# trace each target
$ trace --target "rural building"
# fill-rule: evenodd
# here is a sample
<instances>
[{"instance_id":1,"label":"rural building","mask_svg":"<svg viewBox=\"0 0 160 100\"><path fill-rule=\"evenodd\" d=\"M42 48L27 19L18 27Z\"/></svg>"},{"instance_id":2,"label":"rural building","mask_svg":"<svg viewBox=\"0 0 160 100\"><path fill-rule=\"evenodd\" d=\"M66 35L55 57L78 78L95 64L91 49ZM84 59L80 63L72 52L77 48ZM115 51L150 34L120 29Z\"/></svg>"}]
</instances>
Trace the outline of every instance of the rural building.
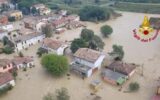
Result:
<instances>
[{"instance_id":1,"label":"rural building","mask_svg":"<svg viewBox=\"0 0 160 100\"><path fill-rule=\"evenodd\" d=\"M0 24L7 24L8 22L8 17L4 15L0 15Z\"/></svg>"},{"instance_id":2,"label":"rural building","mask_svg":"<svg viewBox=\"0 0 160 100\"><path fill-rule=\"evenodd\" d=\"M38 32L42 32L42 28L46 25L47 22L46 21L42 21L38 18L34 17L28 17L23 20L25 28L35 30Z\"/></svg>"},{"instance_id":3,"label":"rural building","mask_svg":"<svg viewBox=\"0 0 160 100\"><path fill-rule=\"evenodd\" d=\"M114 61L114 62L110 64L110 65L105 68L107 68L113 71L118 72L127 76L128 76L128 79L130 77L135 73L136 69L136 65L135 64L131 64L125 63L121 61Z\"/></svg>"},{"instance_id":4,"label":"rural building","mask_svg":"<svg viewBox=\"0 0 160 100\"><path fill-rule=\"evenodd\" d=\"M18 69L23 68L33 67L34 66L34 62L33 57L26 56L24 57L15 56L13 60L12 61L14 67Z\"/></svg>"},{"instance_id":5,"label":"rural building","mask_svg":"<svg viewBox=\"0 0 160 100\"><path fill-rule=\"evenodd\" d=\"M43 41L43 40L45 37L45 35L41 33L34 33L36 34L31 34L20 36L14 39L15 49L15 51L19 51L23 49L26 49L31 46L42 41Z\"/></svg>"},{"instance_id":6,"label":"rural building","mask_svg":"<svg viewBox=\"0 0 160 100\"><path fill-rule=\"evenodd\" d=\"M13 69L13 65L11 61L12 60L6 59L0 59L0 73L4 73L9 71Z\"/></svg>"},{"instance_id":7,"label":"rural building","mask_svg":"<svg viewBox=\"0 0 160 100\"><path fill-rule=\"evenodd\" d=\"M14 86L15 86L15 82L13 77L11 73L7 72L5 73L0 73L0 89L1 89L9 85Z\"/></svg>"},{"instance_id":8,"label":"rural building","mask_svg":"<svg viewBox=\"0 0 160 100\"><path fill-rule=\"evenodd\" d=\"M34 7L39 13L41 15L47 15L51 13L51 9L49 9L46 5L42 4L36 4L31 7L33 8Z\"/></svg>"},{"instance_id":9,"label":"rural building","mask_svg":"<svg viewBox=\"0 0 160 100\"><path fill-rule=\"evenodd\" d=\"M72 64L71 65L71 70L72 70L77 73L84 76L89 77L97 70L101 68L101 65L105 57L104 53L103 55L102 52L97 51L87 48L81 48L79 49L78 49L74 55L74 60Z\"/></svg>"},{"instance_id":10,"label":"rural building","mask_svg":"<svg viewBox=\"0 0 160 100\"><path fill-rule=\"evenodd\" d=\"M116 72L106 68L106 70L105 68L102 72L102 79L107 82L113 85L122 85L126 80L126 78L127 76L123 74Z\"/></svg>"},{"instance_id":11,"label":"rural building","mask_svg":"<svg viewBox=\"0 0 160 100\"><path fill-rule=\"evenodd\" d=\"M67 44L61 41L56 40L49 38L45 38L47 39L44 39L42 46L42 48L46 49L49 53L53 53L59 55L63 55L65 50L68 46Z\"/></svg>"},{"instance_id":12,"label":"rural building","mask_svg":"<svg viewBox=\"0 0 160 100\"><path fill-rule=\"evenodd\" d=\"M4 36L8 37L8 32L2 29L0 29L0 40L3 40L3 37L6 37Z\"/></svg>"},{"instance_id":13,"label":"rural building","mask_svg":"<svg viewBox=\"0 0 160 100\"><path fill-rule=\"evenodd\" d=\"M9 17L14 17L16 19L14 20L19 20L23 18L23 16L22 11L16 10L13 10L9 11L5 14Z\"/></svg>"}]
</instances>

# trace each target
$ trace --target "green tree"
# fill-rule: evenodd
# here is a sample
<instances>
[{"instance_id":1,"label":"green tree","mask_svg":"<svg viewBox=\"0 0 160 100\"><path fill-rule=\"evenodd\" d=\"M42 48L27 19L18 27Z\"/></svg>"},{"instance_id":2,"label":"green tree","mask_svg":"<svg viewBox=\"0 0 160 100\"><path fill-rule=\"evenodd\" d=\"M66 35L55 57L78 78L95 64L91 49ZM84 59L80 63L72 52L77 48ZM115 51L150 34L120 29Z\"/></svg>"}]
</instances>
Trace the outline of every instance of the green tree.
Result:
<instances>
[{"instance_id":1,"label":"green tree","mask_svg":"<svg viewBox=\"0 0 160 100\"><path fill-rule=\"evenodd\" d=\"M54 94L50 93L49 93L43 97L43 100L56 100L54 96Z\"/></svg>"},{"instance_id":2,"label":"green tree","mask_svg":"<svg viewBox=\"0 0 160 100\"><path fill-rule=\"evenodd\" d=\"M88 29L83 29L81 32L81 38L85 40L86 41L87 41L91 40L94 36L94 32L92 30Z\"/></svg>"},{"instance_id":3,"label":"green tree","mask_svg":"<svg viewBox=\"0 0 160 100\"><path fill-rule=\"evenodd\" d=\"M52 54L48 54L48 55L43 56L41 62L42 64L47 70L49 72L53 75L57 76L61 76L65 74L69 69L69 64L67 58L64 56L60 56Z\"/></svg>"},{"instance_id":4,"label":"green tree","mask_svg":"<svg viewBox=\"0 0 160 100\"><path fill-rule=\"evenodd\" d=\"M80 14L80 19L83 21L95 21L93 22L97 21L108 20L110 17L110 13L106 10L104 10L104 8L97 6L87 6L83 7L80 11L79 16Z\"/></svg>"},{"instance_id":5,"label":"green tree","mask_svg":"<svg viewBox=\"0 0 160 100\"><path fill-rule=\"evenodd\" d=\"M97 4L100 3L100 0L95 0L93 1Z\"/></svg>"},{"instance_id":6,"label":"green tree","mask_svg":"<svg viewBox=\"0 0 160 100\"><path fill-rule=\"evenodd\" d=\"M130 83L129 86L129 90L132 91L138 91L140 87L138 83L136 82L132 83Z\"/></svg>"},{"instance_id":7,"label":"green tree","mask_svg":"<svg viewBox=\"0 0 160 100\"><path fill-rule=\"evenodd\" d=\"M87 47L87 42L86 44L85 40L81 39L74 39L71 44L70 50L71 48L72 53L74 53L80 48Z\"/></svg>"},{"instance_id":8,"label":"green tree","mask_svg":"<svg viewBox=\"0 0 160 100\"><path fill-rule=\"evenodd\" d=\"M3 48L3 52L6 54L11 54L15 51L14 50L12 47L9 46L5 46L7 47Z\"/></svg>"},{"instance_id":9,"label":"green tree","mask_svg":"<svg viewBox=\"0 0 160 100\"><path fill-rule=\"evenodd\" d=\"M93 39L89 41L89 43L88 47L95 50L103 49L105 44L104 43L100 37L96 35L94 35Z\"/></svg>"},{"instance_id":10,"label":"green tree","mask_svg":"<svg viewBox=\"0 0 160 100\"><path fill-rule=\"evenodd\" d=\"M68 94L68 90L66 88L62 88L57 90L56 89L56 94L57 100L70 100L70 96Z\"/></svg>"},{"instance_id":11,"label":"green tree","mask_svg":"<svg viewBox=\"0 0 160 100\"><path fill-rule=\"evenodd\" d=\"M22 52L18 52L20 53L18 54L20 57L24 57L24 56Z\"/></svg>"},{"instance_id":12,"label":"green tree","mask_svg":"<svg viewBox=\"0 0 160 100\"><path fill-rule=\"evenodd\" d=\"M42 48L38 48L37 54L40 58L43 54L47 54L48 52L48 50Z\"/></svg>"},{"instance_id":13,"label":"green tree","mask_svg":"<svg viewBox=\"0 0 160 100\"><path fill-rule=\"evenodd\" d=\"M110 34L111 36L111 34L113 31L112 27L109 26L109 25L105 25L101 27L101 33L102 33L104 37L108 37Z\"/></svg>"},{"instance_id":14,"label":"green tree","mask_svg":"<svg viewBox=\"0 0 160 100\"><path fill-rule=\"evenodd\" d=\"M31 10L32 14L37 14L38 12L36 8L34 6Z\"/></svg>"},{"instance_id":15,"label":"green tree","mask_svg":"<svg viewBox=\"0 0 160 100\"><path fill-rule=\"evenodd\" d=\"M52 26L49 24L46 25L46 26L42 28L42 32L47 36L45 37L51 37L53 32Z\"/></svg>"},{"instance_id":16,"label":"green tree","mask_svg":"<svg viewBox=\"0 0 160 100\"><path fill-rule=\"evenodd\" d=\"M110 54L109 52L109 55L113 56L115 60L122 60L124 56L124 53L123 46L118 45L114 45L112 46L113 50Z\"/></svg>"}]
</instances>

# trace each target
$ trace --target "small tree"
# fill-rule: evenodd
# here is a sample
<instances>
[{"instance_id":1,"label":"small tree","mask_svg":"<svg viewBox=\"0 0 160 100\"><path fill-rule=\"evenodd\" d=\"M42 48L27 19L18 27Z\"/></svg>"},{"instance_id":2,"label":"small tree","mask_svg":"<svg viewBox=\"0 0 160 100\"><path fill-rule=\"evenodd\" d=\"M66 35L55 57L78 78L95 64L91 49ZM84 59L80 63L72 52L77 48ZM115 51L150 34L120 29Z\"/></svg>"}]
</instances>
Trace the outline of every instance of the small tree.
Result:
<instances>
[{"instance_id":1,"label":"small tree","mask_svg":"<svg viewBox=\"0 0 160 100\"><path fill-rule=\"evenodd\" d=\"M88 29L83 29L81 32L81 38L85 40L86 41L87 41L91 40L94 36L94 32L92 30Z\"/></svg>"},{"instance_id":2,"label":"small tree","mask_svg":"<svg viewBox=\"0 0 160 100\"><path fill-rule=\"evenodd\" d=\"M37 14L38 12L36 8L34 6L31 10L32 14Z\"/></svg>"},{"instance_id":3,"label":"small tree","mask_svg":"<svg viewBox=\"0 0 160 100\"><path fill-rule=\"evenodd\" d=\"M130 83L129 86L129 90L132 91L138 91L140 87L138 83L136 82L132 83Z\"/></svg>"},{"instance_id":4,"label":"small tree","mask_svg":"<svg viewBox=\"0 0 160 100\"><path fill-rule=\"evenodd\" d=\"M51 37L52 35L53 30L51 25L49 24L46 25L46 26L42 28L42 32L47 36L45 37Z\"/></svg>"},{"instance_id":5,"label":"small tree","mask_svg":"<svg viewBox=\"0 0 160 100\"><path fill-rule=\"evenodd\" d=\"M11 22L12 22L16 21L15 17L11 17L13 16L9 17L8 16L8 20Z\"/></svg>"},{"instance_id":6,"label":"small tree","mask_svg":"<svg viewBox=\"0 0 160 100\"><path fill-rule=\"evenodd\" d=\"M52 54L48 54L48 55L43 56L41 62L42 64L47 70L49 72L53 75L57 76L61 76L65 74L68 70L69 68L69 64L67 58L64 56L60 56Z\"/></svg>"},{"instance_id":7,"label":"small tree","mask_svg":"<svg viewBox=\"0 0 160 100\"><path fill-rule=\"evenodd\" d=\"M89 43L88 47L95 50L103 49L103 48L105 44L104 43L99 36L95 35L92 40L89 41Z\"/></svg>"},{"instance_id":8,"label":"small tree","mask_svg":"<svg viewBox=\"0 0 160 100\"><path fill-rule=\"evenodd\" d=\"M43 100L55 100L54 95L55 94L49 93L43 97Z\"/></svg>"},{"instance_id":9,"label":"small tree","mask_svg":"<svg viewBox=\"0 0 160 100\"><path fill-rule=\"evenodd\" d=\"M49 52L47 50L42 48L38 48L37 54L40 58L43 54L45 54Z\"/></svg>"},{"instance_id":10,"label":"small tree","mask_svg":"<svg viewBox=\"0 0 160 100\"><path fill-rule=\"evenodd\" d=\"M19 52L19 56L21 57L25 57L24 56L22 52Z\"/></svg>"},{"instance_id":11,"label":"small tree","mask_svg":"<svg viewBox=\"0 0 160 100\"><path fill-rule=\"evenodd\" d=\"M104 37L108 37L110 35L112 35L110 34L114 31L113 30L110 26L106 25L105 25L101 27L101 33L102 33Z\"/></svg>"},{"instance_id":12,"label":"small tree","mask_svg":"<svg viewBox=\"0 0 160 100\"><path fill-rule=\"evenodd\" d=\"M3 52L7 54L11 54L15 51L14 50L12 47L6 46L7 47L3 48Z\"/></svg>"},{"instance_id":13,"label":"small tree","mask_svg":"<svg viewBox=\"0 0 160 100\"><path fill-rule=\"evenodd\" d=\"M78 50L78 49L83 47L87 47L87 43L82 39L74 39L71 44L71 48L70 48L73 54L74 53Z\"/></svg>"},{"instance_id":14,"label":"small tree","mask_svg":"<svg viewBox=\"0 0 160 100\"><path fill-rule=\"evenodd\" d=\"M70 100L70 96L68 94L68 90L66 88L62 88L57 90L56 89L56 94L57 100Z\"/></svg>"},{"instance_id":15,"label":"small tree","mask_svg":"<svg viewBox=\"0 0 160 100\"><path fill-rule=\"evenodd\" d=\"M113 50L110 54L109 52L109 55L113 56L115 60L122 60L124 56L124 51L122 46L118 45L114 45L112 46Z\"/></svg>"}]
</instances>

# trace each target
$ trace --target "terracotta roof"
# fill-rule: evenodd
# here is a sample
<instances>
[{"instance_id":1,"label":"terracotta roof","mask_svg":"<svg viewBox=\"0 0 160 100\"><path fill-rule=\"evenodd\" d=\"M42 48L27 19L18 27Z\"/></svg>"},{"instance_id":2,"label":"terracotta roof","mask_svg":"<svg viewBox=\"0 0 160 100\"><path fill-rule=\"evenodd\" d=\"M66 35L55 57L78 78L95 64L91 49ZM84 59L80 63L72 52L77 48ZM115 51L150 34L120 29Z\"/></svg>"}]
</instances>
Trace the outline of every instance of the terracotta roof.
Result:
<instances>
[{"instance_id":1,"label":"terracotta roof","mask_svg":"<svg viewBox=\"0 0 160 100\"><path fill-rule=\"evenodd\" d=\"M154 100L160 100L160 95L156 95L151 99Z\"/></svg>"},{"instance_id":2,"label":"terracotta roof","mask_svg":"<svg viewBox=\"0 0 160 100\"><path fill-rule=\"evenodd\" d=\"M52 49L56 50L64 44L62 41L55 40L50 38L46 38L45 40L44 38L43 44L48 47Z\"/></svg>"},{"instance_id":3,"label":"terracotta roof","mask_svg":"<svg viewBox=\"0 0 160 100\"><path fill-rule=\"evenodd\" d=\"M129 64L119 61L114 61L114 62L110 64L107 68L112 69L110 70L116 71L125 75L129 75L136 67L136 65L134 64Z\"/></svg>"},{"instance_id":4,"label":"terracotta roof","mask_svg":"<svg viewBox=\"0 0 160 100\"><path fill-rule=\"evenodd\" d=\"M11 60L7 59L0 59L0 67L2 67L12 63Z\"/></svg>"},{"instance_id":5,"label":"terracotta roof","mask_svg":"<svg viewBox=\"0 0 160 100\"><path fill-rule=\"evenodd\" d=\"M95 50L94 50L87 48L82 48L78 49L74 55L74 57L79 57L77 58L83 59L90 62L95 62L101 55L101 53Z\"/></svg>"},{"instance_id":6,"label":"terracotta roof","mask_svg":"<svg viewBox=\"0 0 160 100\"><path fill-rule=\"evenodd\" d=\"M13 60L12 59L13 64L17 65L26 63L33 62L33 58L29 56L23 57L15 56Z\"/></svg>"},{"instance_id":7,"label":"terracotta roof","mask_svg":"<svg viewBox=\"0 0 160 100\"><path fill-rule=\"evenodd\" d=\"M0 86L5 84L9 82L10 81L14 80L13 75L12 77L11 73L7 72L5 73L0 73Z\"/></svg>"}]
</instances>

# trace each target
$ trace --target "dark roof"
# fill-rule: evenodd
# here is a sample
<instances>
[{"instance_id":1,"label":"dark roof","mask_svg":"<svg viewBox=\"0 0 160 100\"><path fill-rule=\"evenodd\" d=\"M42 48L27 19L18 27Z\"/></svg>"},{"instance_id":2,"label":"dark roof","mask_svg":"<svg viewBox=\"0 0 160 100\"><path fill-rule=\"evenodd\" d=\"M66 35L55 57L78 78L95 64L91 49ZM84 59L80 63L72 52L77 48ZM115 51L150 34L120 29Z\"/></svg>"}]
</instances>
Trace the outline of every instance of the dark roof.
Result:
<instances>
[{"instance_id":1,"label":"dark roof","mask_svg":"<svg viewBox=\"0 0 160 100\"><path fill-rule=\"evenodd\" d=\"M11 73L7 72L5 73L0 73L0 86L5 84L10 81L14 80L13 75L12 77Z\"/></svg>"},{"instance_id":2,"label":"dark roof","mask_svg":"<svg viewBox=\"0 0 160 100\"><path fill-rule=\"evenodd\" d=\"M115 72L109 69L106 69L102 71L102 77L108 77L108 78L113 80L116 81L120 78L125 78L127 76L117 72Z\"/></svg>"},{"instance_id":3,"label":"dark roof","mask_svg":"<svg viewBox=\"0 0 160 100\"><path fill-rule=\"evenodd\" d=\"M125 75L129 75L134 69L135 71L136 65L134 64L128 64L121 61L114 61L114 62L110 64L107 68L112 69L110 70L116 71Z\"/></svg>"}]
</instances>

